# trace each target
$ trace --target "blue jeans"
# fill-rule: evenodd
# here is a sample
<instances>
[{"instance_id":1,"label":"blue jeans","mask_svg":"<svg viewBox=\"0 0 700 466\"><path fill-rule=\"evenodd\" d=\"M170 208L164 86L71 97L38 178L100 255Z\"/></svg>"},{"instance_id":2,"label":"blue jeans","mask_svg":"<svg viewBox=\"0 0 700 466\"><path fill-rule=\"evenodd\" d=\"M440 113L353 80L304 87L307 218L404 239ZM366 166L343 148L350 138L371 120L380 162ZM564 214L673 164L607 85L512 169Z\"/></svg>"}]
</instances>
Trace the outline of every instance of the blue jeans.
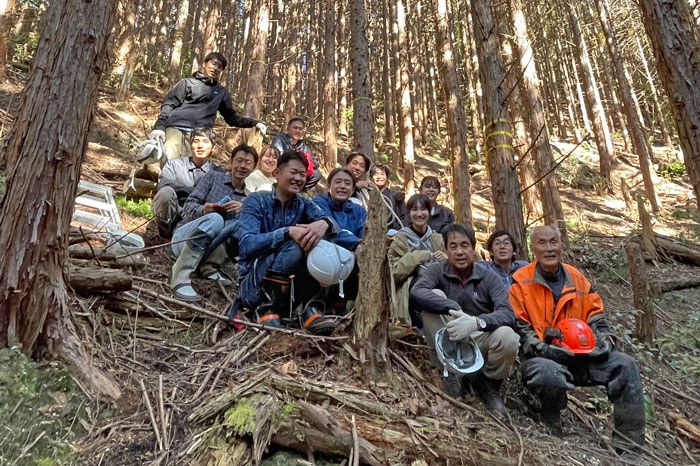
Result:
<instances>
[{"instance_id":1,"label":"blue jeans","mask_svg":"<svg viewBox=\"0 0 700 466\"><path fill-rule=\"evenodd\" d=\"M179 224L173 233L171 250L175 257L179 256L185 244L185 240L189 238L197 229L207 234L210 242L222 244L218 237L221 235L231 235L231 232L238 220L225 220L220 214L213 212L193 220L184 224Z\"/></svg>"},{"instance_id":2,"label":"blue jeans","mask_svg":"<svg viewBox=\"0 0 700 466\"><path fill-rule=\"evenodd\" d=\"M292 240L288 240L283 243L281 247L257 258L250 269L239 277L240 282L239 293L240 300L244 307L251 309L255 309L260 303L262 299L261 292L263 279L268 271L287 276L294 275L306 277L308 273L305 266L306 253L297 243ZM295 280L297 284L300 282Z\"/></svg>"}]
</instances>

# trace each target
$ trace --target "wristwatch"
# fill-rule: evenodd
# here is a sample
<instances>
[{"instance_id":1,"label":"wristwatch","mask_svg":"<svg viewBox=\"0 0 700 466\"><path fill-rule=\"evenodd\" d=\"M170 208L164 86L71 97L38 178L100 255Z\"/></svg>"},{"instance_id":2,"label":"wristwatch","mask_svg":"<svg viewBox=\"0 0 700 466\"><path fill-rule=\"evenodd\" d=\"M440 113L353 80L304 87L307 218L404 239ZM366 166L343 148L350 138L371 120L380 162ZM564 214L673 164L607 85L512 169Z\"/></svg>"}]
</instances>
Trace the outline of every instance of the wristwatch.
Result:
<instances>
[{"instance_id":1,"label":"wristwatch","mask_svg":"<svg viewBox=\"0 0 700 466\"><path fill-rule=\"evenodd\" d=\"M487 325L486 321L482 318L478 317L477 319L478 329L479 331L483 331L485 330Z\"/></svg>"}]
</instances>

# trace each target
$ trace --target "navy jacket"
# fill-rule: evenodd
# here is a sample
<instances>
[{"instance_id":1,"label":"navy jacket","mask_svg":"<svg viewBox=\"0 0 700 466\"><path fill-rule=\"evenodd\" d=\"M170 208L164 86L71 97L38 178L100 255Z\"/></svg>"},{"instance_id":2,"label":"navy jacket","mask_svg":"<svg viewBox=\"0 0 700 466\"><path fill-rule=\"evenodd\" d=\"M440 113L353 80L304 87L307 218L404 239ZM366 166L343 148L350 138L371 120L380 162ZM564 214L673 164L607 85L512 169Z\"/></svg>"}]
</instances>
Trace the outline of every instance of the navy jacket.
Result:
<instances>
[{"instance_id":1,"label":"navy jacket","mask_svg":"<svg viewBox=\"0 0 700 466\"><path fill-rule=\"evenodd\" d=\"M362 240L364 233L364 227L367 217L367 213L360 206L349 201L340 204L334 201L329 194L326 194L317 196L312 199L321 209L326 215L332 217L338 225L339 231L333 242L349 250L354 251Z\"/></svg>"}]
</instances>

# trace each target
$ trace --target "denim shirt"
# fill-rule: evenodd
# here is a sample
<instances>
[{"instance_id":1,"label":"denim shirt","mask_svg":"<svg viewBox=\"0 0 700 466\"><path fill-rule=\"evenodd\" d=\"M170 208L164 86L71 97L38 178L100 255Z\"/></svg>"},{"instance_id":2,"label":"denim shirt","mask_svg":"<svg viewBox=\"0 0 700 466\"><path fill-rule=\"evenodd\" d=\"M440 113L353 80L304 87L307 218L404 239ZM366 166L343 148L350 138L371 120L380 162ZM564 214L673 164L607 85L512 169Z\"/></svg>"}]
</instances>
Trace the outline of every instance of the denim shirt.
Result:
<instances>
[{"instance_id":1,"label":"denim shirt","mask_svg":"<svg viewBox=\"0 0 700 466\"><path fill-rule=\"evenodd\" d=\"M312 199L321 209L326 215L332 217L337 223L340 230L333 242L346 249L354 251L361 241L364 235L364 228L367 217L366 211L359 206L350 201L346 201L341 204L333 200L329 194L325 194L316 196Z\"/></svg>"},{"instance_id":2,"label":"denim shirt","mask_svg":"<svg viewBox=\"0 0 700 466\"><path fill-rule=\"evenodd\" d=\"M283 205L281 201L276 195L276 185L272 192L257 192L246 197L240 212L238 227L234 234L239 244L240 263L252 261L263 254L276 250L285 242L285 238L290 226L311 223L321 219L328 219L332 226L326 231L326 237L330 238L338 233L338 225L332 218L328 216L312 201L298 194L290 201Z\"/></svg>"}]
</instances>

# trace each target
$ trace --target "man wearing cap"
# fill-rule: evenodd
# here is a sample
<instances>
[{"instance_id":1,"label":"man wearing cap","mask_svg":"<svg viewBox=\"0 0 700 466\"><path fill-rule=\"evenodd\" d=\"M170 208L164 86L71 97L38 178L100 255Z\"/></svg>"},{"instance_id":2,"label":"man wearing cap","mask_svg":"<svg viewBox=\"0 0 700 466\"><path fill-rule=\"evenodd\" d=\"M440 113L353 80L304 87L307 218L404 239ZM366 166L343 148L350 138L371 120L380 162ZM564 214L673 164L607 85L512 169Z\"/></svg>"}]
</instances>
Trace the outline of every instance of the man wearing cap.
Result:
<instances>
[{"instance_id":1,"label":"man wearing cap","mask_svg":"<svg viewBox=\"0 0 700 466\"><path fill-rule=\"evenodd\" d=\"M426 337L432 360L436 366L435 336L439 329L445 327L451 341L458 342L473 339L478 346L485 360L483 368L473 376L460 378L450 373L445 381L446 392L454 397L463 396L466 384L470 384L488 411L502 416L507 413L499 392L501 386L517 356L518 346L518 336L511 327L514 322L513 311L508 301L508 295L499 277L487 267L475 267L475 233L470 227L460 224L452 224L443 229L442 234L449 260L431 264L421 273L410 291L411 302L423 311L422 316Z\"/></svg>"},{"instance_id":2,"label":"man wearing cap","mask_svg":"<svg viewBox=\"0 0 700 466\"><path fill-rule=\"evenodd\" d=\"M613 405L613 442L618 452L637 449L644 445L645 417L643 391L639 370L633 358L617 350L604 316L602 300L582 273L571 265L561 262L562 243L559 230L553 226L538 226L530 231L530 242L535 261L515 272L510 289L510 300L516 316L516 329L520 335L521 349L521 374L526 391L531 395L530 404L533 409L540 412L541 418L557 432L561 430L560 412L567 404L567 391L576 386L605 385L609 399ZM595 336L595 345L585 352L576 350L582 342L563 339L561 333L562 321L573 318L587 323Z\"/></svg>"},{"instance_id":3,"label":"man wearing cap","mask_svg":"<svg viewBox=\"0 0 700 466\"><path fill-rule=\"evenodd\" d=\"M211 52L205 58L203 69L194 73L192 77L180 80L165 97L153 130L149 135L149 139L158 140L164 143L166 158L170 159L191 156L190 133L194 128L201 127L212 128L218 111L228 125L243 128L256 128L265 135L266 126L257 120L241 117L234 109L229 91L217 81L220 75L226 67L227 61L223 55L217 52ZM166 159L161 159L161 164L165 163Z\"/></svg>"}]
</instances>

